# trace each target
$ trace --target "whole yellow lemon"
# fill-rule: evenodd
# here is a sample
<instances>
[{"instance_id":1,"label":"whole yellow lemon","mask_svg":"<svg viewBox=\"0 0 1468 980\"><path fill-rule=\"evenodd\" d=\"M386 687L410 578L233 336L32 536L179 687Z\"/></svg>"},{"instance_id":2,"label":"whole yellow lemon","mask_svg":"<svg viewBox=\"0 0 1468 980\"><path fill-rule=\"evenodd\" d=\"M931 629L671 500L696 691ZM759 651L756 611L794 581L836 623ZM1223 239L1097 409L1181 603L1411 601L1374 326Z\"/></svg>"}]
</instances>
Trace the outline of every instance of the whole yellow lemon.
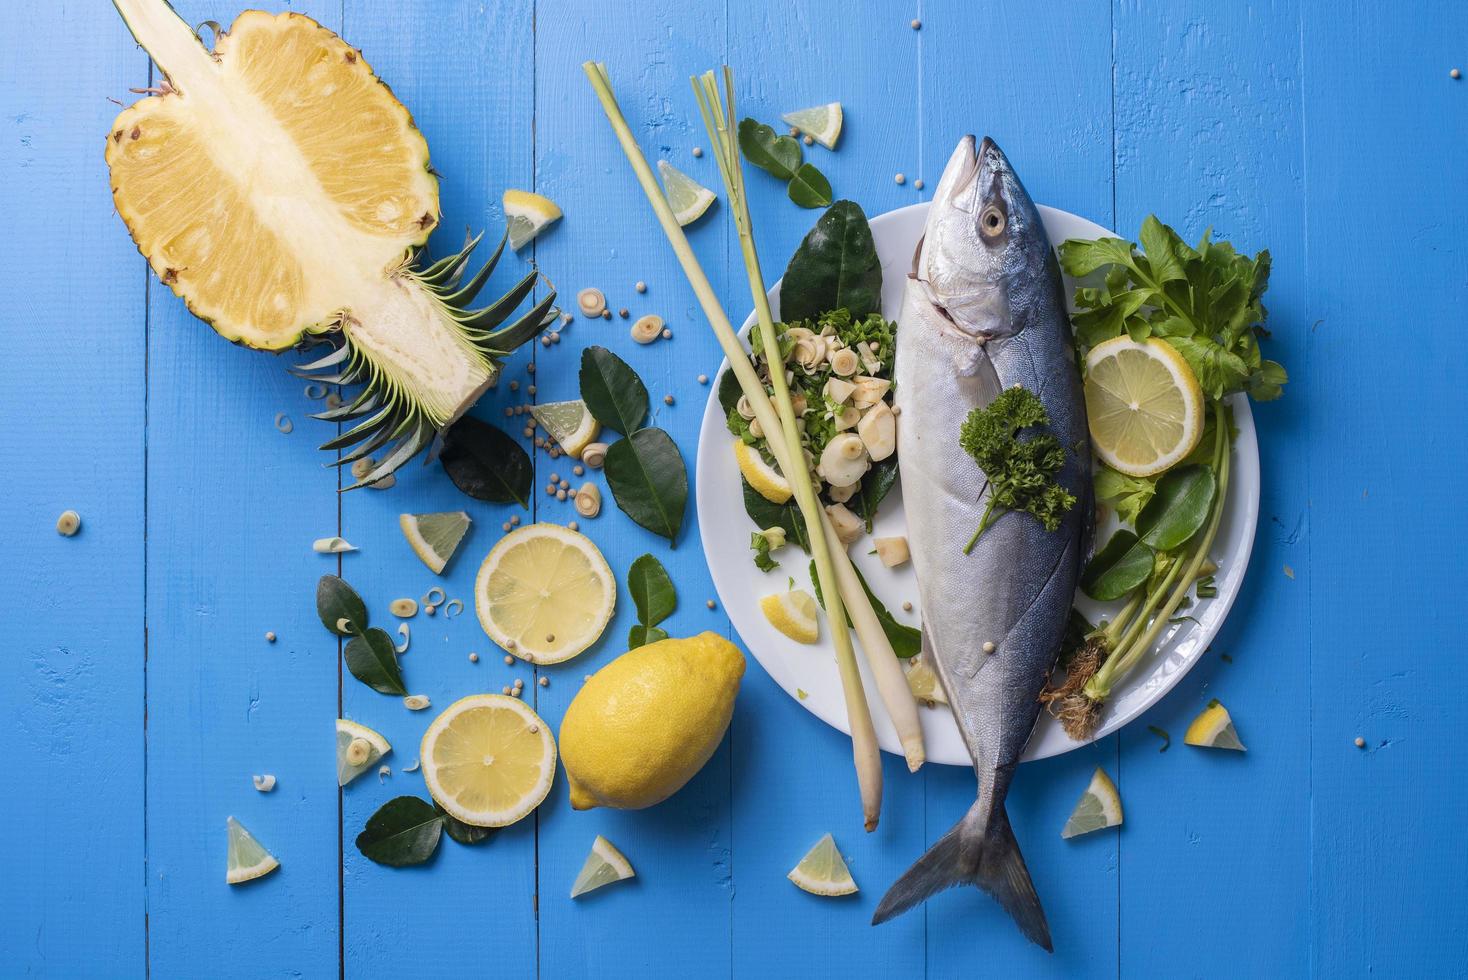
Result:
<instances>
[{"instance_id":1,"label":"whole yellow lemon","mask_svg":"<svg viewBox=\"0 0 1468 980\"><path fill-rule=\"evenodd\" d=\"M567 709L559 734L561 756L567 771L571 803L575 810L603 806L621 809L641 809L661 802L686 784L714 753L730 721L746 661L740 650L721 635L706 632L687 639L668 639L630 651L601 669L586 682Z\"/></svg>"}]
</instances>

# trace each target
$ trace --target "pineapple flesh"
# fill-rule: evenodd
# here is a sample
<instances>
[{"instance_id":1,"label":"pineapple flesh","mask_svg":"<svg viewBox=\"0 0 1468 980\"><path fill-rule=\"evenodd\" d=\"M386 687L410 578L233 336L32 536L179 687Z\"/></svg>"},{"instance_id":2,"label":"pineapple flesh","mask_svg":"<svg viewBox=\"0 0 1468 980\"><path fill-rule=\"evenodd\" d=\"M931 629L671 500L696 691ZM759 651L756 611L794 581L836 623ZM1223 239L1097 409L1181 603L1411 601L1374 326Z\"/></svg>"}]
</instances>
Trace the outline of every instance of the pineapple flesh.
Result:
<instances>
[{"instance_id":1,"label":"pineapple flesh","mask_svg":"<svg viewBox=\"0 0 1468 980\"><path fill-rule=\"evenodd\" d=\"M121 111L105 143L116 209L157 275L222 337L253 348L278 351L328 339L336 345L330 355L300 369L315 381L364 386L346 405L319 417L357 423L323 448L344 450L343 463L378 452L380 461L356 486L375 482L427 446L493 383L502 357L546 327L556 316L553 291L517 320L506 323L538 282L533 271L487 308L469 308L504 248L467 281L464 276L476 239L460 252L423 269L413 264L439 219L438 184L428 164L428 146L406 109L374 74L359 51L303 14L247 11L208 50L164 0L113 0L128 26L167 79L154 93Z\"/></svg>"}]
</instances>

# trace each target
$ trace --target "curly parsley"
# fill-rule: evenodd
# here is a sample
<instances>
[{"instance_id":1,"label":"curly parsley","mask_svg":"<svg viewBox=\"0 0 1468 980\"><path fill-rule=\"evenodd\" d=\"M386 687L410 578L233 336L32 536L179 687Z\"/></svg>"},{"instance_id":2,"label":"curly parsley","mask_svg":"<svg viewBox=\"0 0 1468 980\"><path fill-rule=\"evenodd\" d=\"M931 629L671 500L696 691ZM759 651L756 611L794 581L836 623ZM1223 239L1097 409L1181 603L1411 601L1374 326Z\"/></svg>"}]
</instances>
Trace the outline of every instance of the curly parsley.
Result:
<instances>
[{"instance_id":1,"label":"curly parsley","mask_svg":"<svg viewBox=\"0 0 1468 980\"><path fill-rule=\"evenodd\" d=\"M1022 431L1048 425L1048 414L1038 396L1019 385L1002 392L988 407L972 409L960 429L960 445L983 469L988 482L989 500L978 528L963 550L968 554L984 532L1006 511L1024 511L1035 517L1047 531L1055 531L1077 499L1057 483L1053 476L1065 462L1065 449L1051 433L1035 433L1021 439Z\"/></svg>"}]
</instances>

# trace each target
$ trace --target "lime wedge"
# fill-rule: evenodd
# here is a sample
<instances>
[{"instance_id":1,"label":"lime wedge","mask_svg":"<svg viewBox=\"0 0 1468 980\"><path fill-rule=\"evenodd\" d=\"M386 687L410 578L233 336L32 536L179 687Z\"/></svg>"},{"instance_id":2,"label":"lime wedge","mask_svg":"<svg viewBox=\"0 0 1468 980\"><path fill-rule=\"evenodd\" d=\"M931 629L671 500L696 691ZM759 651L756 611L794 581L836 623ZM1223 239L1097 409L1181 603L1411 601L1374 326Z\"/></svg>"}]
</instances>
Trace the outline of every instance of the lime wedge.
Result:
<instances>
[{"instance_id":1,"label":"lime wedge","mask_svg":"<svg viewBox=\"0 0 1468 980\"><path fill-rule=\"evenodd\" d=\"M423 514L400 514L400 526L408 542L415 553L429 569L436 573L442 573L470 526L471 520L466 511Z\"/></svg>"},{"instance_id":2,"label":"lime wedge","mask_svg":"<svg viewBox=\"0 0 1468 980\"><path fill-rule=\"evenodd\" d=\"M572 887L570 897L574 898L614 882L635 877L635 871L618 849L599 834L595 839L590 852Z\"/></svg>"},{"instance_id":3,"label":"lime wedge","mask_svg":"<svg viewBox=\"0 0 1468 980\"><path fill-rule=\"evenodd\" d=\"M505 190L502 203L507 222L507 227L510 247L517 251L534 238L547 226L562 217L562 212L556 204L543 196L535 193L517 190Z\"/></svg>"},{"instance_id":4,"label":"lime wedge","mask_svg":"<svg viewBox=\"0 0 1468 980\"><path fill-rule=\"evenodd\" d=\"M783 115L782 119L789 125L808 135L828 149L834 149L842 128L843 118L842 107L838 101L823 105L799 110Z\"/></svg>"},{"instance_id":5,"label":"lime wedge","mask_svg":"<svg viewBox=\"0 0 1468 980\"><path fill-rule=\"evenodd\" d=\"M579 459L586 446L596 439L600 432L600 425L588 410L584 402L580 400L536 404L531 409L531 415L551 436L566 454Z\"/></svg>"},{"instance_id":6,"label":"lime wedge","mask_svg":"<svg viewBox=\"0 0 1468 980\"><path fill-rule=\"evenodd\" d=\"M345 786L366 771L391 750L391 746L381 734L365 726L339 718L336 722L337 740L337 765L339 786Z\"/></svg>"},{"instance_id":7,"label":"lime wedge","mask_svg":"<svg viewBox=\"0 0 1468 980\"><path fill-rule=\"evenodd\" d=\"M792 882L808 893L828 897L856 894L858 888L835 844L831 834L827 832L787 875Z\"/></svg>"},{"instance_id":8,"label":"lime wedge","mask_svg":"<svg viewBox=\"0 0 1468 980\"><path fill-rule=\"evenodd\" d=\"M668 202L680 226L690 225L705 213L716 198L715 194L665 161L659 160L658 168Z\"/></svg>"},{"instance_id":9,"label":"lime wedge","mask_svg":"<svg viewBox=\"0 0 1468 980\"><path fill-rule=\"evenodd\" d=\"M279 862L231 815L227 820L228 839L227 854L227 883L234 885L262 877L279 867Z\"/></svg>"},{"instance_id":10,"label":"lime wedge","mask_svg":"<svg viewBox=\"0 0 1468 980\"><path fill-rule=\"evenodd\" d=\"M1070 838L1106 828L1121 825L1123 821L1122 805L1116 787L1102 768L1097 767L1087 788L1079 800L1063 828L1061 837Z\"/></svg>"},{"instance_id":11,"label":"lime wedge","mask_svg":"<svg viewBox=\"0 0 1468 980\"><path fill-rule=\"evenodd\" d=\"M1239 738L1228 711L1217 699L1213 699L1201 713L1190 724L1185 734L1184 743L1195 746L1240 751L1247 751Z\"/></svg>"}]
</instances>

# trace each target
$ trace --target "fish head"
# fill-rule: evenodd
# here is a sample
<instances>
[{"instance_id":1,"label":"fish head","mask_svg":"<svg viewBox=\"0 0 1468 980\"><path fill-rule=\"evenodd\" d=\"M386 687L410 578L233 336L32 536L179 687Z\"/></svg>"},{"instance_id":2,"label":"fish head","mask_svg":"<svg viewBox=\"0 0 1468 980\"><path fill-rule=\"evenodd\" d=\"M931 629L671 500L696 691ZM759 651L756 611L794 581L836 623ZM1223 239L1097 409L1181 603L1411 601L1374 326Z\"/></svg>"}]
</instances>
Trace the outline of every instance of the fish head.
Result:
<instances>
[{"instance_id":1,"label":"fish head","mask_svg":"<svg viewBox=\"0 0 1468 980\"><path fill-rule=\"evenodd\" d=\"M913 278L923 285L928 299L945 320L979 343L1016 334L1024 327L1024 318L1013 316L1016 295L1025 291L1036 270L1049 259L1049 243L1038 211L998 144L986 136L979 144L971 134L962 138L948 161L930 206L925 233L914 259Z\"/></svg>"}]
</instances>

